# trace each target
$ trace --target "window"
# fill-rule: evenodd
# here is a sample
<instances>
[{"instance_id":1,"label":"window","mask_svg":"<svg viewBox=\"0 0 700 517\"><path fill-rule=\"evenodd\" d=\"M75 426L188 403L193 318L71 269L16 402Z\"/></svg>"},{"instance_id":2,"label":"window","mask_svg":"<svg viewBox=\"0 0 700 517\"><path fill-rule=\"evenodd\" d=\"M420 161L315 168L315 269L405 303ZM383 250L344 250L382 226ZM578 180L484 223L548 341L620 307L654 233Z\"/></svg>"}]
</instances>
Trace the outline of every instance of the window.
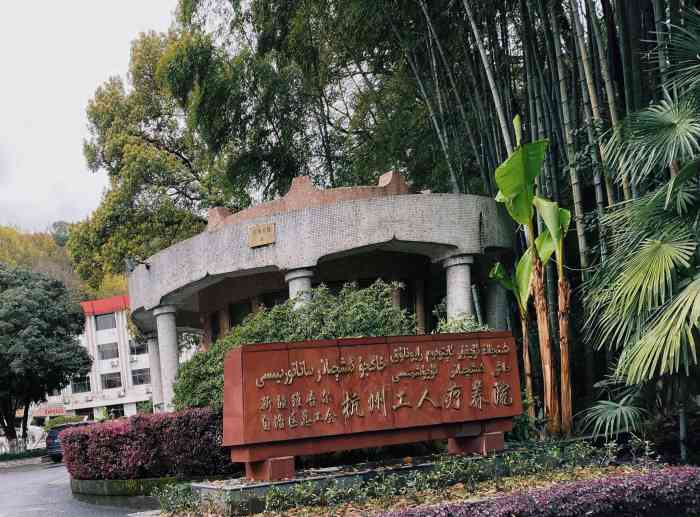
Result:
<instances>
[{"instance_id":1,"label":"window","mask_svg":"<svg viewBox=\"0 0 700 517\"><path fill-rule=\"evenodd\" d=\"M94 419L94 415L93 408L83 408L81 409L76 409L75 412L76 415L79 416L87 417L87 420L92 420Z\"/></svg>"},{"instance_id":2,"label":"window","mask_svg":"<svg viewBox=\"0 0 700 517\"><path fill-rule=\"evenodd\" d=\"M106 360L118 358L119 356L118 344L116 343L99 344L98 346L99 360Z\"/></svg>"},{"instance_id":3,"label":"window","mask_svg":"<svg viewBox=\"0 0 700 517\"><path fill-rule=\"evenodd\" d=\"M151 381L150 376L150 371L149 367L144 369L137 369L132 371L132 381L133 385L139 385L150 384Z\"/></svg>"},{"instance_id":4,"label":"window","mask_svg":"<svg viewBox=\"0 0 700 517\"><path fill-rule=\"evenodd\" d=\"M123 404L119 404L121 405L117 405L107 406L106 409L109 418L119 418L124 417L124 408Z\"/></svg>"},{"instance_id":5,"label":"window","mask_svg":"<svg viewBox=\"0 0 700 517\"><path fill-rule=\"evenodd\" d=\"M88 375L84 377L78 377L72 380L72 393L85 393L91 391L90 379Z\"/></svg>"},{"instance_id":6,"label":"window","mask_svg":"<svg viewBox=\"0 0 700 517\"><path fill-rule=\"evenodd\" d=\"M120 388L122 385L121 376L119 372L113 372L115 373L102 374L101 377L102 385L102 389L107 389Z\"/></svg>"},{"instance_id":7,"label":"window","mask_svg":"<svg viewBox=\"0 0 700 517\"><path fill-rule=\"evenodd\" d=\"M146 342L141 342L129 340L130 355L142 355L148 353L148 347Z\"/></svg>"},{"instance_id":8,"label":"window","mask_svg":"<svg viewBox=\"0 0 700 517\"><path fill-rule=\"evenodd\" d=\"M116 318L114 313L110 313L108 314L98 315L95 317L96 329L98 331L116 328Z\"/></svg>"}]
</instances>

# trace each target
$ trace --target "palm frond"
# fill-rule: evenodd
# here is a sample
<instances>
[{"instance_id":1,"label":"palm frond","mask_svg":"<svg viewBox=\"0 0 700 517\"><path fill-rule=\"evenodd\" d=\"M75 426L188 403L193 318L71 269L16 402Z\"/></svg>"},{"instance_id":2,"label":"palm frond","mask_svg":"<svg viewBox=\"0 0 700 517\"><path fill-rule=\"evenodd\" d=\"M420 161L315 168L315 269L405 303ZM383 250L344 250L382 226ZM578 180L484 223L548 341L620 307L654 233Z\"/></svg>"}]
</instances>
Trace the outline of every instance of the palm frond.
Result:
<instances>
[{"instance_id":1,"label":"palm frond","mask_svg":"<svg viewBox=\"0 0 700 517\"><path fill-rule=\"evenodd\" d=\"M672 37L664 50L669 59L670 65L668 70L670 82L667 86L681 91L691 89L697 89L700 85L700 12L696 9L683 9L683 15L684 26L671 26Z\"/></svg>"},{"instance_id":2,"label":"palm frond","mask_svg":"<svg viewBox=\"0 0 700 517\"><path fill-rule=\"evenodd\" d=\"M690 266L689 260L694 252L696 245L689 232L683 228L677 228L658 239L645 239L638 250L629 260L619 278L614 290L615 294L611 303L619 305L619 309L624 313L634 312L638 315L664 304L673 291L673 283L674 273L678 267L686 268Z\"/></svg>"},{"instance_id":3,"label":"palm frond","mask_svg":"<svg viewBox=\"0 0 700 517\"><path fill-rule=\"evenodd\" d=\"M585 291L584 302L586 317L584 328L586 339L598 348L605 346L614 350L638 341L655 310L667 301L676 287L678 273L687 274L697 239L692 224L693 212L697 211L693 182L686 181L673 187L672 203L667 207L667 187L662 188L642 198L619 205L600 219L610 253L606 262L599 264L584 286ZM683 207L679 206L678 198L684 196Z\"/></svg>"},{"instance_id":4,"label":"palm frond","mask_svg":"<svg viewBox=\"0 0 700 517\"><path fill-rule=\"evenodd\" d=\"M691 367L698 364L697 355L697 334L700 317L700 276L697 276L669 303L660 309L641 338L623 351L618 364L617 374L625 378L628 384L638 384L660 376L681 373L688 375Z\"/></svg>"},{"instance_id":5,"label":"palm frond","mask_svg":"<svg viewBox=\"0 0 700 517\"><path fill-rule=\"evenodd\" d=\"M604 158L620 180L626 176L637 183L653 174L664 170L674 161L685 162L700 153L700 107L694 97L690 96L680 99L665 93L664 98L656 104L628 116L620 126L614 129L613 133L604 150Z\"/></svg>"},{"instance_id":6,"label":"palm frond","mask_svg":"<svg viewBox=\"0 0 700 517\"><path fill-rule=\"evenodd\" d=\"M620 433L630 433L635 432L639 429L647 411L638 405L637 397L638 393L636 390L628 390L617 400L601 400L581 413L581 427L585 430L590 430L594 436L604 436L609 439L617 437Z\"/></svg>"}]
</instances>

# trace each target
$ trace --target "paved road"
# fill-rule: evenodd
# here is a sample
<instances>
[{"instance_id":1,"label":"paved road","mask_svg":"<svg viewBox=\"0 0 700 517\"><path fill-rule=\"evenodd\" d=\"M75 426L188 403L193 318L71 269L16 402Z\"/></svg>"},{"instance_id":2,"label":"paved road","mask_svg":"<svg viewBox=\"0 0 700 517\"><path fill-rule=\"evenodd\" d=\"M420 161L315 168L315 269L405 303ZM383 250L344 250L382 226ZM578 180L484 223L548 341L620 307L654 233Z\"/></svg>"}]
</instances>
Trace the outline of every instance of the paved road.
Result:
<instances>
[{"instance_id":1,"label":"paved road","mask_svg":"<svg viewBox=\"0 0 700 517\"><path fill-rule=\"evenodd\" d=\"M115 508L114 503L110 506L91 504L74 499L70 490L68 473L63 465L43 464L0 469L0 517L112 517L133 515L140 510L136 508Z\"/></svg>"}]
</instances>

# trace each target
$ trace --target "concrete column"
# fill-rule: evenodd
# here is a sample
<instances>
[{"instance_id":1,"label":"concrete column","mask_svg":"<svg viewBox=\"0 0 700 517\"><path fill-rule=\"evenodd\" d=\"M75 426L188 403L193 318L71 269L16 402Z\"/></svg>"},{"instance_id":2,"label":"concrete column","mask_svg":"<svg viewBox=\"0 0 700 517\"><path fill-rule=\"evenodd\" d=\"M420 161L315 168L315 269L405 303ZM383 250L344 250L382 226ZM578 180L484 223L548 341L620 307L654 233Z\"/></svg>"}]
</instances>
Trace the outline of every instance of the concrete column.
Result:
<instances>
[{"instance_id":1,"label":"concrete column","mask_svg":"<svg viewBox=\"0 0 700 517\"><path fill-rule=\"evenodd\" d=\"M314 274L313 270L309 269L299 269L288 272L285 276L285 281L287 282L289 290L289 298L292 299L296 298L295 308L303 306L310 300L311 294L311 280Z\"/></svg>"},{"instance_id":2,"label":"concrete column","mask_svg":"<svg viewBox=\"0 0 700 517\"><path fill-rule=\"evenodd\" d=\"M176 308L173 306L161 306L154 309L153 313L156 319L157 334L160 353L161 376L163 405L163 411L171 411L174 409L172 403L174 394L173 389L179 363L178 345L176 321Z\"/></svg>"},{"instance_id":3,"label":"concrete column","mask_svg":"<svg viewBox=\"0 0 700 517\"><path fill-rule=\"evenodd\" d=\"M418 279L414 281L415 305L415 310L417 326L417 334L426 334L426 322L425 299L425 279Z\"/></svg>"},{"instance_id":4,"label":"concrete column","mask_svg":"<svg viewBox=\"0 0 700 517\"><path fill-rule=\"evenodd\" d=\"M464 314L474 316L474 309L471 288L471 265L474 261L473 256L467 255L459 255L448 259L444 261L443 266L446 270L447 315L448 319L456 318Z\"/></svg>"},{"instance_id":5,"label":"concrete column","mask_svg":"<svg viewBox=\"0 0 700 517\"><path fill-rule=\"evenodd\" d=\"M507 330L508 313L509 308L506 290L495 282L490 282L487 289L486 310L486 321L488 326L494 330Z\"/></svg>"},{"instance_id":6,"label":"concrete column","mask_svg":"<svg viewBox=\"0 0 700 517\"><path fill-rule=\"evenodd\" d=\"M147 337L148 342L149 366L150 370L152 397L154 413L162 411L163 399L161 372L160 351L158 345L158 341L155 334L151 334Z\"/></svg>"}]
</instances>

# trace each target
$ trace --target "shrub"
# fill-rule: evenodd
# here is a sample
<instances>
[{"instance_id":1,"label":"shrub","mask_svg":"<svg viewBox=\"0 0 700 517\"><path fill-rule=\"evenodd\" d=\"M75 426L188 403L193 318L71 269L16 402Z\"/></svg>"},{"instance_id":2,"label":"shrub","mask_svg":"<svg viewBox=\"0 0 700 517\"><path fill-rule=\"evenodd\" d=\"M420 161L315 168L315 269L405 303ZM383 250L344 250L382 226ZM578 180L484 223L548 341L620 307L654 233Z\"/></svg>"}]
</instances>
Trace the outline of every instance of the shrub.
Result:
<instances>
[{"instance_id":1,"label":"shrub","mask_svg":"<svg viewBox=\"0 0 700 517\"><path fill-rule=\"evenodd\" d=\"M312 289L310 301L302 307L294 309L294 299L270 308L264 308L248 316L242 324L232 329L230 333L218 340L209 350L196 353L193 358L181 367L175 386L175 404L178 408L210 406L216 410L222 408L223 386L223 363L226 353L234 347L254 343L359 337L415 334L416 328L415 318L393 304L393 291L401 285L378 281L369 287L361 289L354 284L347 284L336 294L324 286Z\"/></svg>"},{"instance_id":2,"label":"shrub","mask_svg":"<svg viewBox=\"0 0 700 517\"><path fill-rule=\"evenodd\" d=\"M557 484L549 488L523 492L475 503L465 502L410 509L387 513L385 517L576 517L580 516L595 517L651 517L656 515L667 516L700 516L700 468L676 467L656 470L646 474L628 475L599 479Z\"/></svg>"},{"instance_id":3,"label":"shrub","mask_svg":"<svg viewBox=\"0 0 700 517\"><path fill-rule=\"evenodd\" d=\"M81 422L85 420L85 416L73 415L58 415L60 416L53 417L45 424L44 429L46 432L54 427L67 423L72 423Z\"/></svg>"},{"instance_id":4,"label":"shrub","mask_svg":"<svg viewBox=\"0 0 700 517\"><path fill-rule=\"evenodd\" d=\"M153 494L159 501L161 511L171 514L177 512L197 512L200 502L198 495L194 492L189 484L171 484L159 489L154 490Z\"/></svg>"},{"instance_id":5,"label":"shrub","mask_svg":"<svg viewBox=\"0 0 700 517\"><path fill-rule=\"evenodd\" d=\"M345 503L363 503L370 499L388 500L395 497L405 497L418 500L426 490L439 491L458 483L468 486L487 480L496 480L501 477L543 474L570 469L574 467L607 464L608 454L582 440L568 443L545 442L529 448L505 452L496 456L478 457L446 456L439 458L431 469L414 471L401 475L380 473L372 478L351 486L342 486L332 483L318 490L309 483L300 483L291 489L273 488L266 493L265 508L269 511L283 511L296 507L314 505L335 505Z\"/></svg>"},{"instance_id":6,"label":"shrub","mask_svg":"<svg viewBox=\"0 0 700 517\"><path fill-rule=\"evenodd\" d=\"M222 427L222 416L208 409L194 409L176 413L140 414L127 419L106 422L83 427L68 429L61 433L65 465L74 479L132 479L171 476L186 478L229 473L235 468L221 445Z\"/></svg>"}]
</instances>

